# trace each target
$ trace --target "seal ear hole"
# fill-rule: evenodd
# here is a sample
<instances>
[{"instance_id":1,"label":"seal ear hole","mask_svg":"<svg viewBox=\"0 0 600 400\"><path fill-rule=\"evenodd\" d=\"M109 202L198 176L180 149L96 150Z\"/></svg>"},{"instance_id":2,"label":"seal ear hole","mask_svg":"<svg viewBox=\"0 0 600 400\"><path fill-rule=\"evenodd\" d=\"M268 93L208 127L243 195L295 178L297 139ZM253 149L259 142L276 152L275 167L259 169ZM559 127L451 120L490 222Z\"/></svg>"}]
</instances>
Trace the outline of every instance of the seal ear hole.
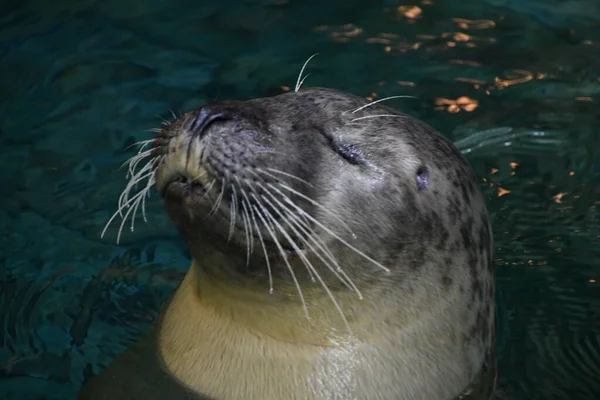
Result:
<instances>
[{"instance_id":1,"label":"seal ear hole","mask_svg":"<svg viewBox=\"0 0 600 400\"><path fill-rule=\"evenodd\" d=\"M428 168L424 166L420 166L417 171L416 180L418 190L421 191L428 189L428 188L430 184L429 176L429 172Z\"/></svg>"}]
</instances>

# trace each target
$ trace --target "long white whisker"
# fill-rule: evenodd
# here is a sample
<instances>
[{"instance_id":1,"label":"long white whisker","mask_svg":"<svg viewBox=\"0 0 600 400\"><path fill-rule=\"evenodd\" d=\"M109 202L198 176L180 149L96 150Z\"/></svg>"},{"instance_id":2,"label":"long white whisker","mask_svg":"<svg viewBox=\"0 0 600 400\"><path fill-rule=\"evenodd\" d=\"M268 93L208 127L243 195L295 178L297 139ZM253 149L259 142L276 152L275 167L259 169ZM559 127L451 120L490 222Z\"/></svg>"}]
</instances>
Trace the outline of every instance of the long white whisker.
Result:
<instances>
[{"instance_id":1,"label":"long white whisker","mask_svg":"<svg viewBox=\"0 0 600 400\"><path fill-rule=\"evenodd\" d=\"M228 237L227 242L229 243L233 235L234 230L236 221L236 220L237 198L235 188L236 187L232 186L232 191L230 205L230 223Z\"/></svg>"},{"instance_id":2,"label":"long white whisker","mask_svg":"<svg viewBox=\"0 0 600 400\"><path fill-rule=\"evenodd\" d=\"M295 88L295 92L298 92L305 78L303 79L302 80L302 75L304 71L305 68L312 58L319 54L317 53L314 54L308 58L301 69L299 76L298 76Z\"/></svg>"},{"instance_id":3,"label":"long white whisker","mask_svg":"<svg viewBox=\"0 0 600 400\"><path fill-rule=\"evenodd\" d=\"M144 148L149 144L155 141L155 138L151 138L153 139L149 139L136 142L130 145L125 148L127 150L133 147L138 146L139 146L138 151L139 152L143 151ZM156 132L157 133L161 131L161 129L153 129L149 130L152 132Z\"/></svg>"},{"instance_id":4,"label":"long white whisker","mask_svg":"<svg viewBox=\"0 0 600 400\"><path fill-rule=\"evenodd\" d=\"M273 286L273 281L271 267L268 253L262 235L261 230L258 225L256 219L254 210L251 206L251 204L243 188L240 185L240 190L243 197L242 204L247 203L249 208L253 224L256 229L257 234L264 254L267 267L269 282L269 294L273 294L274 291Z\"/></svg>"},{"instance_id":5,"label":"long white whisker","mask_svg":"<svg viewBox=\"0 0 600 400\"><path fill-rule=\"evenodd\" d=\"M268 186L277 192L282 196L284 201L290 205L300 213L310 220L313 223L318 226L326 232L345 245L359 255L366 259L370 261L377 266L387 272L390 272L390 270L352 245L342 238L337 234L300 208L292 201L282 192L273 186L272 184L268 183L267 186ZM267 191L261 183L257 182L256 184L262 186L266 193Z\"/></svg>"},{"instance_id":6,"label":"long white whisker","mask_svg":"<svg viewBox=\"0 0 600 400\"><path fill-rule=\"evenodd\" d=\"M219 208L221 204L224 193L225 187L225 178L222 178L221 187L221 191L216 200L215 203L209 213L209 215L213 215Z\"/></svg>"},{"instance_id":7,"label":"long white whisker","mask_svg":"<svg viewBox=\"0 0 600 400\"><path fill-rule=\"evenodd\" d=\"M122 231L124 225L126 221L128 216L134 211L135 207L128 207L127 211L123 217L118 232L117 239L116 243L119 244ZM101 234L101 238L103 237L108 227L112 221L118 215L120 215L121 207L119 210L113 214L114 215L110 218ZM135 195L131 198L130 202L134 202L140 197L144 196L145 194L142 190Z\"/></svg>"},{"instance_id":8,"label":"long white whisker","mask_svg":"<svg viewBox=\"0 0 600 400\"><path fill-rule=\"evenodd\" d=\"M135 156L129 159L129 160L122 164L122 167L127 166L128 166L127 176L131 176L134 175L137 165L144 159L148 157L151 157L154 150L155 149L149 149L139 153Z\"/></svg>"},{"instance_id":9,"label":"long white whisker","mask_svg":"<svg viewBox=\"0 0 600 400\"><path fill-rule=\"evenodd\" d=\"M382 114L378 115L370 115L356 118L351 120L350 122L355 122L361 120L372 118L387 117L391 117L404 118L404 116L403 115L387 114Z\"/></svg>"},{"instance_id":10,"label":"long white whisker","mask_svg":"<svg viewBox=\"0 0 600 400\"><path fill-rule=\"evenodd\" d=\"M287 207L283 204L274 196L270 193L266 193L278 204L278 206L288 214L288 219L280 213L281 218L286 221L286 222L297 236L302 240L304 244L312 248L313 252L332 272L341 282L356 292L361 300L363 297L359 289L345 272L339 265L331 253L315 237L314 231L312 234L305 229L302 222L298 221L298 217ZM316 245L329 259L329 261L325 260L303 236L292 226L291 227L289 218L293 218L292 221L298 229L302 230L306 237ZM275 211L279 213L277 208L267 199L261 196ZM312 230L309 226L305 228ZM335 267L330 264L333 263Z\"/></svg>"},{"instance_id":11,"label":"long white whisker","mask_svg":"<svg viewBox=\"0 0 600 400\"><path fill-rule=\"evenodd\" d=\"M286 172L271 168L265 168L268 170L274 173L280 174L299 181L311 187L315 187L313 185L307 181L292 174L290 174ZM266 172L265 170L258 168L257 171L271 177L276 180L280 180L275 176Z\"/></svg>"},{"instance_id":12,"label":"long white whisker","mask_svg":"<svg viewBox=\"0 0 600 400\"><path fill-rule=\"evenodd\" d=\"M154 170L152 175L148 180L147 184L145 188L147 195L148 196L143 196L142 205L142 214L144 222L148 223L147 219L145 203L146 205L146 198L150 198L150 190L152 186L156 183L155 177L156 173L155 175L156 170Z\"/></svg>"},{"instance_id":13,"label":"long white whisker","mask_svg":"<svg viewBox=\"0 0 600 400\"><path fill-rule=\"evenodd\" d=\"M306 79L312 74L310 73L307 74L307 75L303 77L301 81L299 82L298 86L298 90L295 91L297 92L303 84Z\"/></svg>"},{"instance_id":14,"label":"long white whisker","mask_svg":"<svg viewBox=\"0 0 600 400\"><path fill-rule=\"evenodd\" d=\"M262 214L254 204L252 207L263 224L268 231L280 253L289 271L296 286L299 296L301 300L305 315L308 320L310 318L308 310L304 296L302 290L293 270L289 262L286 254L284 250L272 229L265 219L266 215L270 215L266 209L258 199L251 193L259 207L265 212L264 218Z\"/></svg>"},{"instance_id":15,"label":"long white whisker","mask_svg":"<svg viewBox=\"0 0 600 400\"><path fill-rule=\"evenodd\" d=\"M248 267L250 263L251 243L249 229L249 222L247 213L246 209L243 209L242 215L242 219L243 221L246 240L247 253L246 262L246 267ZM244 204L242 201L242 205L244 206Z\"/></svg>"},{"instance_id":16,"label":"long white whisker","mask_svg":"<svg viewBox=\"0 0 600 400\"><path fill-rule=\"evenodd\" d=\"M357 237L348 225L340 218L333 213L328 209L319 203L315 201L309 197L286 185L280 182L277 184L284 189L302 198L331 216L339 222L351 235L353 239L356 239ZM279 189L272 187L276 191L287 198ZM258 175L252 171L249 171L256 176ZM268 184L271 186L273 184Z\"/></svg>"},{"instance_id":17,"label":"long white whisker","mask_svg":"<svg viewBox=\"0 0 600 400\"><path fill-rule=\"evenodd\" d=\"M244 201L242 201L242 206L243 214L245 214L248 224L249 236L248 234L249 240L249 248L248 261L249 259L250 254L252 254L254 246L253 233L252 225L250 223L250 215L248 211L247 207Z\"/></svg>"},{"instance_id":18,"label":"long white whisker","mask_svg":"<svg viewBox=\"0 0 600 400\"><path fill-rule=\"evenodd\" d=\"M212 188L216 182L216 178L213 178L213 179L206 189L204 194L203 194L201 198L203 198L207 196Z\"/></svg>"},{"instance_id":19,"label":"long white whisker","mask_svg":"<svg viewBox=\"0 0 600 400\"><path fill-rule=\"evenodd\" d=\"M129 196L134 187L142 181L153 176L154 172L153 167L157 160L153 160L148 162L145 166L132 177L119 197L117 202L119 214L122 218L123 216L122 212L123 208L127 207L130 201Z\"/></svg>"},{"instance_id":20,"label":"long white whisker","mask_svg":"<svg viewBox=\"0 0 600 400\"><path fill-rule=\"evenodd\" d=\"M299 248L295 242L277 220L269 213L268 215L271 219L280 232L286 239L300 258L309 271L312 271L319 281L321 285L328 295L332 301L332 302L342 318L349 332L349 333L353 333L346 318L340 306L335 297L331 291L318 272L302 251ZM274 211L278 212L277 208L271 203L263 196L262 197L263 200L269 202Z\"/></svg>"},{"instance_id":21,"label":"long white whisker","mask_svg":"<svg viewBox=\"0 0 600 400\"><path fill-rule=\"evenodd\" d=\"M404 95L400 95L396 96L391 96L379 99L366 104L352 111L352 113L355 113L366 108L381 102L392 99L405 98L409 98L418 99L418 98L414 96Z\"/></svg>"}]
</instances>

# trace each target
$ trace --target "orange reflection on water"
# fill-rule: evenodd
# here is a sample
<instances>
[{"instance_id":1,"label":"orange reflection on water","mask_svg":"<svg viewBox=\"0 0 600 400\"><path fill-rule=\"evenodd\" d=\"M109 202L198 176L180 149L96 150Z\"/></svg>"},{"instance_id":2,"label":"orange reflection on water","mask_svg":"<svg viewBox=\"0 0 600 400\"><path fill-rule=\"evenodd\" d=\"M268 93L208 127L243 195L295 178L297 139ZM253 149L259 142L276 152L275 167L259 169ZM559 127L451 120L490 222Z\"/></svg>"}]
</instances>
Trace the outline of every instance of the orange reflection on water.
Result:
<instances>
[{"instance_id":1,"label":"orange reflection on water","mask_svg":"<svg viewBox=\"0 0 600 400\"><path fill-rule=\"evenodd\" d=\"M476 89L480 87L481 85L485 85L487 83L486 81L469 78L457 77L459 78L455 78L456 81L461 82L470 83L474 85Z\"/></svg>"},{"instance_id":2,"label":"orange reflection on water","mask_svg":"<svg viewBox=\"0 0 600 400\"><path fill-rule=\"evenodd\" d=\"M491 20L471 20L459 18L453 18L452 21L456 23L461 29L467 30L471 29L475 30L492 28L496 26L495 22Z\"/></svg>"},{"instance_id":3,"label":"orange reflection on water","mask_svg":"<svg viewBox=\"0 0 600 400\"><path fill-rule=\"evenodd\" d=\"M503 196L511 193L511 191L503 188L502 187L498 187L498 192L497 197L501 197Z\"/></svg>"},{"instance_id":4,"label":"orange reflection on water","mask_svg":"<svg viewBox=\"0 0 600 400\"><path fill-rule=\"evenodd\" d=\"M517 75L517 77L510 77L506 79L502 79L498 77L495 78L494 81L495 86L499 89L502 89L512 85L524 83L533 80L533 75L531 72L524 70L513 70L512 73Z\"/></svg>"},{"instance_id":5,"label":"orange reflection on water","mask_svg":"<svg viewBox=\"0 0 600 400\"><path fill-rule=\"evenodd\" d=\"M452 113L456 113L462 110L469 112L473 111L479 106L479 102L477 100L470 98L466 96L462 96L454 100L443 98L438 98L435 100L436 110L445 110Z\"/></svg>"},{"instance_id":6,"label":"orange reflection on water","mask_svg":"<svg viewBox=\"0 0 600 400\"><path fill-rule=\"evenodd\" d=\"M332 27L325 25L318 26L314 28L315 31L322 32L330 31L329 36L336 42L344 43L349 41L352 38L358 37L363 33L363 29L352 24L346 24L336 27Z\"/></svg>"},{"instance_id":7,"label":"orange reflection on water","mask_svg":"<svg viewBox=\"0 0 600 400\"><path fill-rule=\"evenodd\" d=\"M422 10L420 7L411 5L406 5L404 6L399 6L396 10L400 13L405 17L409 19L415 19L422 15Z\"/></svg>"},{"instance_id":8,"label":"orange reflection on water","mask_svg":"<svg viewBox=\"0 0 600 400\"><path fill-rule=\"evenodd\" d=\"M561 199L566 195L569 193L559 193L553 197L554 201L558 204L560 204L562 203Z\"/></svg>"},{"instance_id":9,"label":"orange reflection on water","mask_svg":"<svg viewBox=\"0 0 600 400\"><path fill-rule=\"evenodd\" d=\"M453 59L447 60L449 61L447 62L451 64L456 64L469 66L474 67L478 67L482 66L482 64L478 62L469 60Z\"/></svg>"}]
</instances>

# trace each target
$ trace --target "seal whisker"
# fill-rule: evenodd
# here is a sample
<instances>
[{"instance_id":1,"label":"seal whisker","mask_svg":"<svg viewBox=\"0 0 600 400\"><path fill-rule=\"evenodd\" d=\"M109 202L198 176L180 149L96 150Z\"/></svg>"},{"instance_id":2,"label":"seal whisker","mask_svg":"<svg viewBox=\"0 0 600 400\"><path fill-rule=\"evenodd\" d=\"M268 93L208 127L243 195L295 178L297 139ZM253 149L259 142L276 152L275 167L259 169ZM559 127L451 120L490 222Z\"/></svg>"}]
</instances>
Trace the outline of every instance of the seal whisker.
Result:
<instances>
[{"instance_id":1,"label":"seal whisker","mask_svg":"<svg viewBox=\"0 0 600 400\"><path fill-rule=\"evenodd\" d=\"M338 262L329 250L324 242L315 233L313 229L304 222L300 220L300 218L284 205L278 202L283 209L287 211L288 216L293 219L292 222L305 234L307 239L295 231L295 232L301 239L305 245L309 247L313 252L330 270L339 280L349 288L355 291L360 299L364 299L360 291L353 281L341 267ZM307 240L314 243L318 248L329 260L324 259L311 243L307 242Z\"/></svg>"},{"instance_id":2,"label":"seal whisker","mask_svg":"<svg viewBox=\"0 0 600 400\"><path fill-rule=\"evenodd\" d=\"M237 198L235 190L235 187L232 186L232 191L230 205L230 218L229 231L227 241L227 243L229 243L233 235L234 230L236 221Z\"/></svg>"},{"instance_id":3,"label":"seal whisker","mask_svg":"<svg viewBox=\"0 0 600 400\"><path fill-rule=\"evenodd\" d=\"M293 163L299 165L304 165L301 161L297 160L290 159L289 155L287 155L284 153L276 151L264 150L259 150L254 152L254 154L273 154L279 156L284 157L287 163Z\"/></svg>"},{"instance_id":4,"label":"seal whisker","mask_svg":"<svg viewBox=\"0 0 600 400\"><path fill-rule=\"evenodd\" d=\"M251 224L250 223L250 217L246 203L243 200L241 203L242 205L243 215L245 215L248 226L249 236L248 234L249 240L249 246L248 263L249 261L249 257L253 252L254 245L253 236L253 228Z\"/></svg>"},{"instance_id":5,"label":"seal whisker","mask_svg":"<svg viewBox=\"0 0 600 400\"><path fill-rule=\"evenodd\" d=\"M302 84L306 78L306 77L302 79L302 75L304 71L305 68L312 58L313 58L318 55L318 53L314 53L316 54L311 55L305 62L298 76L295 88L295 92L298 92Z\"/></svg>"},{"instance_id":6,"label":"seal whisker","mask_svg":"<svg viewBox=\"0 0 600 400\"><path fill-rule=\"evenodd\" d=\"M137 185L145 179L149 179L154 172L152 163L150 161L144 168L131 177L126 187L122 192L119 197L117 203L118 207L117 211L121 217L124 217L122 213L123 209L129 207L131 200L129 197L135 186Z\"/></svg>"},{"instance_id":7,"label":"seal whisker","mask_svg":"<svg viewBox=\"0 0 600 400\"><path fill-rule=\"evenodd\" d=\"M145 212L145 208L144 204L145 204L146 195L148 192L151 185L154 181L154 171L152 171L146 185L143 189L138 192L139 195L133 203L133 212L131 218L131 222L130 231L133 232L134 230L135 219L136 213L141 203L142 205L143 213L143 218L146 222Z\"/></svg>"},{"instance_id":8,"label":"seal whisker","mask_svg":"<svg viewBox=\"0 0 600 400\"><path fill-rule=\"evenodd\" d=\"M299 207L284 194L276 188L271 184L266 184L283 196L285 201L316 225L323 229L326 232L345 245L356 253L385 271L386 272L391 272L388 268L384 266L358 249L354 246L349 243L319 221L303 210Z\"/></svg>"},{"instance_id":9,"label":"seal whisker","mask_svg":"<svg viewBox=\"0 0 600 400\"><path fill-rule=\"evenodd\" d=\"M280 174L299 181L311 187L315 187L313 185L307 181L292 174L272 168L265 168L268 170L275 173ZM256 170L260 173L262 173L275 179L275 180L279 180L277 177L269 173L262 169L258 168Z\"/></svg>"},{"instance_id":10,"label":"seal whisker","mask_svg":"<svg viewBox=\"0 0 600 400\"><path fill-rule=\"evenodd\" d=\"M132 176L135 172L135 170L140 161L146 158L151 156L152 149L144 151L140 151L135 155L130 158L121 165L119 169L127 167L127 172L126 177L128 178Z\"/></svg>"},{"instance_id":11,"label":"seal whisker","mask_svg":"<svg viewBox=\"0 0 600 400\"><path fill-rule=\"evenodd\" d=\"M125 188L121 194L118 199L119 210L125 207L128 207L129 200L129 196L134 187L142 181L148 178L153 175L155 170L154 166L157 162L158 158L156 158L146 163L143 168L130 177L130 179ZM122 216L122 212L118 213Z\"/></svg>"},{"instance_id":12,"label":"seal whisker","mask_svg":"<svg viewBox=\"0 0 600 400\"><path fill-rule=\"evenodd\" d=\"M418 99L418 97L407 95L400 95L396 96L391 96L379 99L366 104L352 111L352 113L355 113L366 108L381 102L386 101L391 99L404 98L409 98Z\"/></svg>"},{"instance_id":13,"label":"seal whisker","mask_svg":"<svg viewBox=\"0 0 600 400\"><path fill-rule=\"evenodd\" d=\"M274 224L292 247L296 253L300 258L307 269L313 273L317 278L319 282L331 300L340 315L350 334L352 334L352 331L345 315L335 297L317 270L308 259L302 250L298 246L288 233L274 217L270 213L269 216L273 221ZM286 221L288 221L279 212L276 206L263 196L260 197L269 204L273 209L277 213ZM288 226L292 227L289 223ZM295 229L291 228L294 232Z\"/></svg>"},{"instance_id":14,"label":"seal whisker","mask_svg":"<svg viewBox=\"0 0 600 400\"><path fill-rule=\"evenodd\" d=\"M127 203L128 210L122 218L122 222L121 223L118 231L116 243L119 244L122 230L126 221L128 217L136 208L134 207L129 207L129 203ZM103 237L108 227L113 220L119 215L123 208L119 208L119 210L113 214L114 215L110 218L101 234L101 238ZM134 202L145 195L145 191L140 191L131 198L130 202Z\"/></svg>"},{"instance_id":15,"label":"seal whisker","mask_svg":"<svg viewBox=\"0 0 600 400\"><path fill-rule=\"evenodd\" d=\"M323 258L308 241L305 237L297 231L288 218L281 214L276 206L263 196L261 196L280 216L292 230L295 235L303 242L303 244L310 248L315 255L319 258L342 283L356 292L361 300L363 297L360 291L346 273L342 269L337 262L331 255L331 253L323 248L314 238L314 230L312 235L304 230L304 231L310 241L311 238L323 252L337 266L335 267L331 266L331 263ZM270 193L268 193L282 210L287 211L288 216L296 217L296 221L293 221L299 229L302 229L301 223L297 222L297 217L293 212L279 201Z\"/></svg>"},{"instance_id":16,"label":"seal whisker","mask_svg":"<svg viewBox=\"0 0 600 400\"><path fill-rule=\"evenodd\" d=\"M150 139L144 140L136 142L130 145L125 148L127 150L136 146L139 146L138 153L142 151L149 144L155 141L155 137ZM159 133L163 130L159 128L154 128L149 130L150 132Z\"/></svg>"},{"instance_id":17,"label":"seal whisker","mask_svg":"<svg viewBox=\"0 0 600 400\"><path fill-rule=\"evenodd\" d=\"M212 215L220 208L224 194L225 186L225 178L222 178L221 187L221 191L216 200L212 208L208 214L209 216Z\"/></svg>"},{"instance_id":18,"label":"seal whisker","mask_svg":"<svg viewBox=\"0 0 600 400\"><path fill-rule=\"evenodd\" d=\"M246 253L246 267L249 267L250 263L251 246L253 245L251 238L252 236L249 231L249 222L246 207L245 209L245 204L242 200L242 221L243 221L246 240L246 248L247 246Z\"/></svg>"},{"instance_id":19,"label":"seal whisker","mask_svg":"<svg viewBox=\"0 0 600 400\"><path fill-rule=\"evenodd\" d=\"M254 198L256 203L261 209L265 213L264 215L260 212L254 204L252 207L255 211L257 215L269 233L274 243L278 249L282 258L288 269L296 286L299 296L301 300L303 309L306 317L308 320L310 318L307 305L301 288L293 269L290 264L287 256L275 233L265 219L269 215L271 220L274 220L268 211L253 193L249 194Z\"/></svg>"},{"instance_id":20,"label":"seal whisker","mask_svg":"<svg viewBox=\"0 0 600 400\"><path fill-rule=\"evenodd\" d=\"M350 122L355 122L361 120L372 118L387 117L401 118L405 118L405 117L401 115L389 114L381 114L377 115L370 115L356 118L351 120Z\"/></svg>"},{"instance_id":21,"label":"seal whisker","mask_svg":"<svg viewBox=\"0 0 600 400\"><path fill-rule=\"evenodd\" d=\"M216 180L214 177L213 179L207 187L204 194L203 194L201 198L203 198L207 197L210 191L214 185L216 181Z\"/></svg>"},{"instance_id":22,"label":"seal whisker","mask_svg":"<svg viewBox=\"0 0 600 400\"><path fill-rule=\"evenodd\" d=\"M146 202L146 198L149 198L150 196L151 187L156 183L156 169L155 169L152 174L152 175L148 181L146 186L145 188L147 196L143 196L142 205L142 214L144 221L144 222L148 222L146 214L146 208L145 206Z\"/></svg>"},{"instance_id":23,"label":"seal whisker","mask_svg":"<svg viewBox=\"0 0 600 400\"><path fill-rule=\"evenodd\" d=\"M154 149L150 149L145 151L141 151L136 155L132 157L122 165L122 167L127 166L128 166L127 176L132 176L135 172L135 170L138 164L144 159L151 156Z\"/></svg>"},{"instance_id":24,"label":"seal whisker","mask_svg":"<svg viewBox=\"0 0 600 400\"><path fill-rule=\"evenodd\" d=\"M274 291L273 286L273 281L271 267L269 257L264 240L262 236L261 230L258 225L256 219L254 210L251 206L251 204L244 189L240 185L240 190L243 198L242 201L243 203L247 203L249 208L252 220L253 225L256 230L265 258L266 265L268 274L269 284L269 294L273 294Z\"/></svg>"},{"instance_id":25,"label":"seal whisker","mask_svg":"<svg viewBox=\"0 0 600 400\"><path fill-rule=\"evenodd\" d=\"M298 191L280 182L276 183L284 189L300 197L309 202L334 218L345 228L349 231L353 239L356 239L357 237L348 225L340 218L324 206ZM289 199L289 198L279 190L270 184L269 185L275 190L283 196ZM252 171L248 171L250 172L259 178L257 174Z\"/></svg>"},{"instance_id":26,"label":"seal whisker","mask_svg":"<svg viewBox=\"0 0 600 400\"><path fill-rule=\"evenodd\" d=\"M349 287L355 290L362 300L362 295L350 278L341 268L336 260L328 249L325 243L318 236L308 222L304 215L299 215L282 203L266 188L262 187L263 190L286 212L289 217L294 219L294 222L299 229L302 229L309 239L315 242L316 244L331 261L332 263L336 265L336 268L330 267L330 264L323 260L316 250L314 252L331 270L340 280ZM300 209L304 214L308 214L296 205L295 206L296 209ZM338 273L341 273L347 281L339 277ZM295 232L303 241L302 236ZM252 187L249 188L256 194ZM293 202L288 197L288 202Z\"/></svg>"}]
</instances>

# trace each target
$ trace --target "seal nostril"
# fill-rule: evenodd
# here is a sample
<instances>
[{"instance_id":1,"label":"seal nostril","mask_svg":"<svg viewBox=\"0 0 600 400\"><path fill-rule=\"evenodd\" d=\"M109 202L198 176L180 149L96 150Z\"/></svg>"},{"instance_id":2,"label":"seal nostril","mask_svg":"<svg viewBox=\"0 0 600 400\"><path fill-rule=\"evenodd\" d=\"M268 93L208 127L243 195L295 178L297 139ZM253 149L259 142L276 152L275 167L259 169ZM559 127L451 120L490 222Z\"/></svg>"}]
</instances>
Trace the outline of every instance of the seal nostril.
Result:
<instances>
[{"instance_id":1,"label":"seal nostril","mask_svg":"<svg viewBox=\"0 0 600 400\"><path fill-rule=\"evenodd\" d=\"M421 166L417 171L416 181L419 192L428 189L430 183L429 180L429 172L426 166Z\"/></svg>"},{"instance_id":2,"label":"seal nostril","mask_svg":"<svg viewBox=\"0 0 600 400\"><path fill-rule=\"evenodd\" d=\"M211 107L201 109L191 123L189 130L192 131L193 135L198 136L201 140L205 134L209 125L217 121L223 121L228 119L224 112L215 112Z\"/></svg>"}]
</instances>

